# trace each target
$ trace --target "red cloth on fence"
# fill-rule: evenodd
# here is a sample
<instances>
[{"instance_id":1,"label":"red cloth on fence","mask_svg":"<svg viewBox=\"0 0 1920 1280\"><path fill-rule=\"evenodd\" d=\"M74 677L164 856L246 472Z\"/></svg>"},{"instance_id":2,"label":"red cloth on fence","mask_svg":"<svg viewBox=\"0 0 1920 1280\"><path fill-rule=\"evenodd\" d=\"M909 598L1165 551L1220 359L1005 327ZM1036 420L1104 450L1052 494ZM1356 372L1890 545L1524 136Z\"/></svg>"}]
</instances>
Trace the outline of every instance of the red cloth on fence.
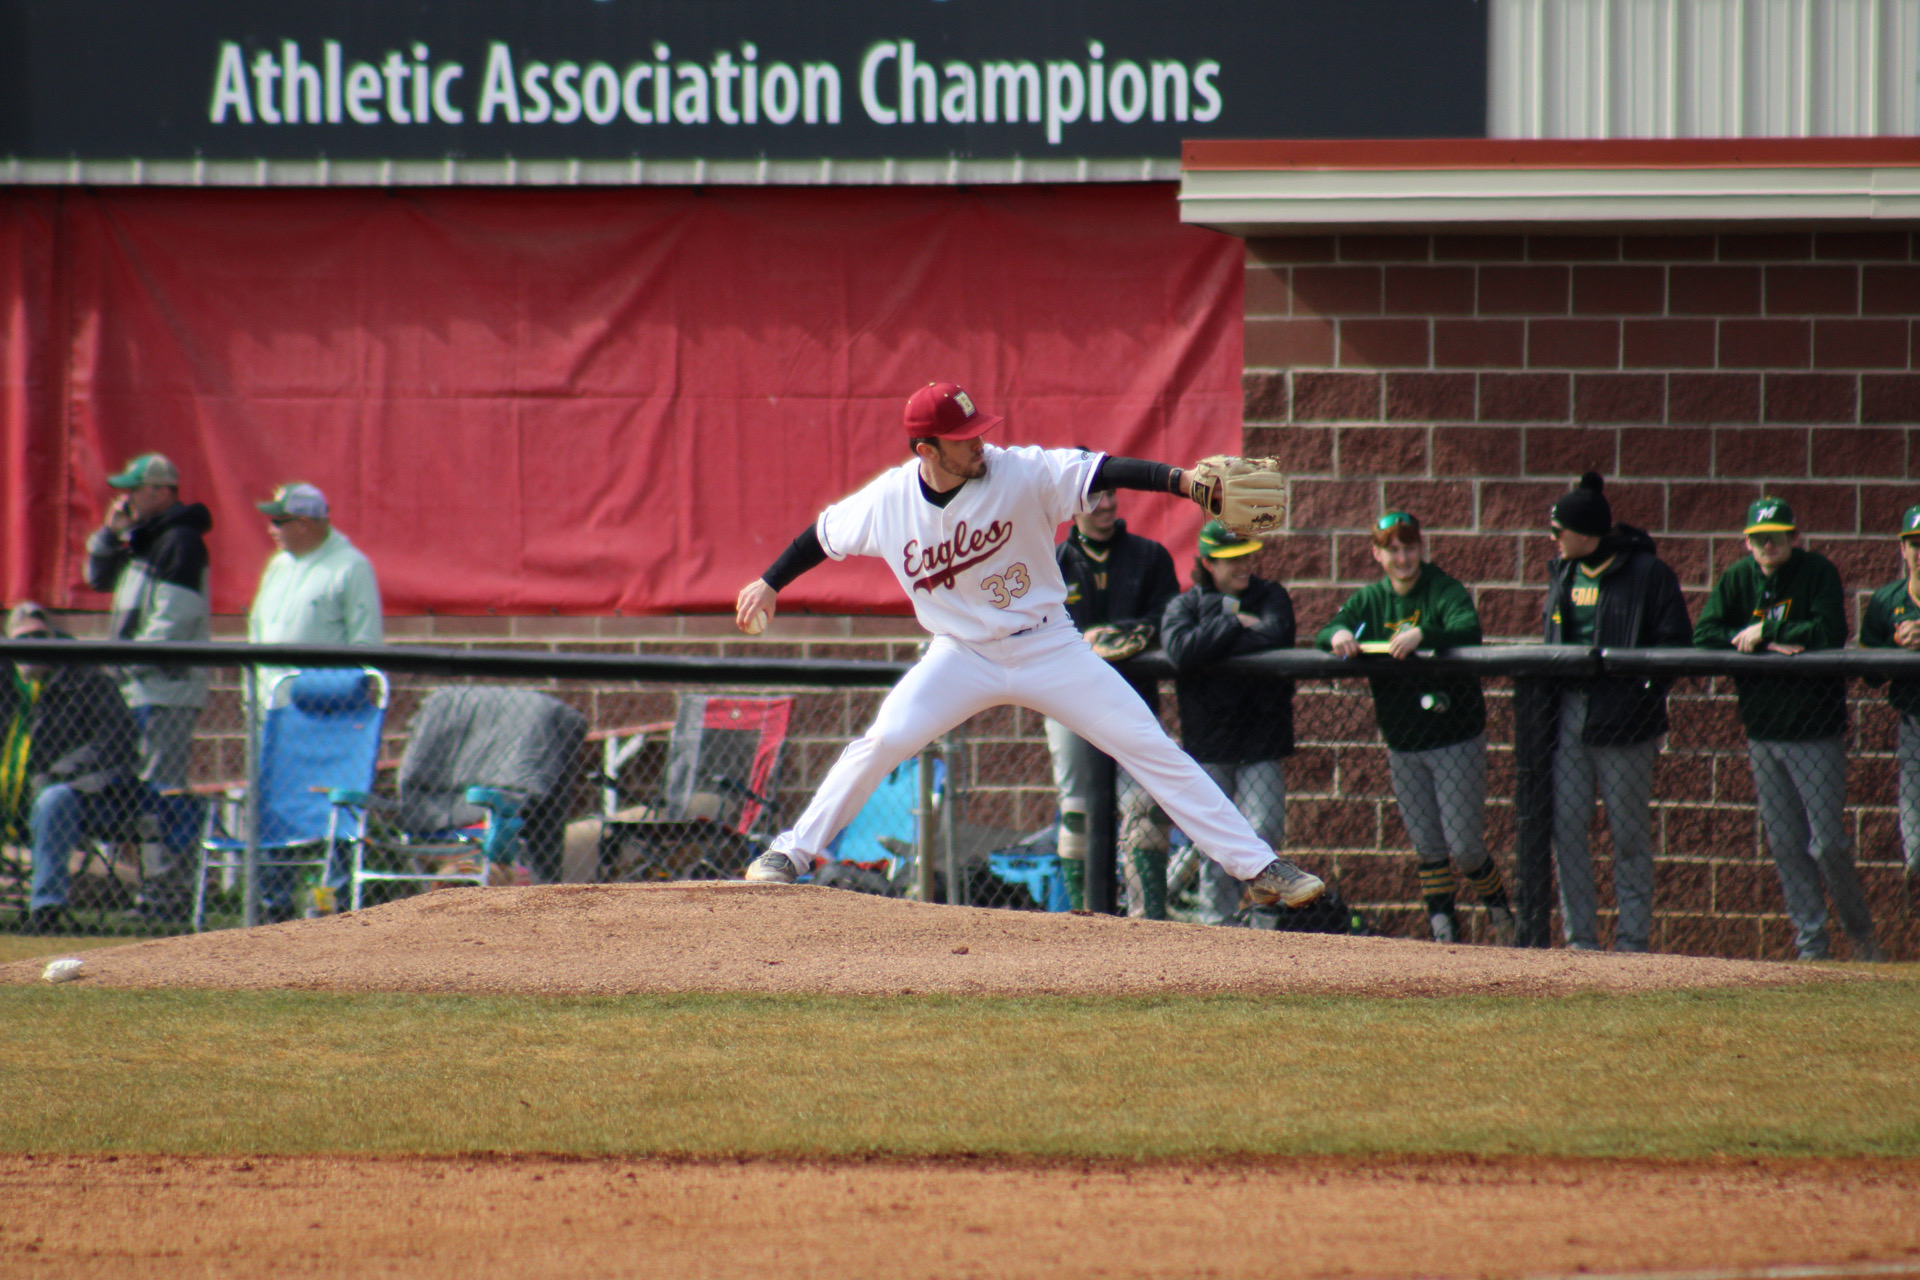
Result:
<instances>
[{"instance_id":1,"label":"red cloth on fence","mask_svg":"<svg viewBox=\"0 0 1920 1280\"><path fill-rule=\"evenodd\" d=\"M84 540L109 499L103 477L136 453L158 449L181 466L184 497L213 507L214 608L244 611L271 546L254 503L282 481L309 480L329 494L338 526L375 561L388 613L643 613L730 610L733 598L824 505L905 456L899 416L907 394L929 379L954 379L1010 422L996 441L1071 444L1178 462L1239 445L1242 251L1237 240L1179 224L1169 186L950 189L178 190L0 191L0 514L5 592L58 606L105 607L81 585ZM907 612L885 570L876 563L816 569L782 595L789 609ZM1142 495L1124 500L1130 525L1187 553L1199 523L1190 505Z\"/></svg>"}]
</instances>

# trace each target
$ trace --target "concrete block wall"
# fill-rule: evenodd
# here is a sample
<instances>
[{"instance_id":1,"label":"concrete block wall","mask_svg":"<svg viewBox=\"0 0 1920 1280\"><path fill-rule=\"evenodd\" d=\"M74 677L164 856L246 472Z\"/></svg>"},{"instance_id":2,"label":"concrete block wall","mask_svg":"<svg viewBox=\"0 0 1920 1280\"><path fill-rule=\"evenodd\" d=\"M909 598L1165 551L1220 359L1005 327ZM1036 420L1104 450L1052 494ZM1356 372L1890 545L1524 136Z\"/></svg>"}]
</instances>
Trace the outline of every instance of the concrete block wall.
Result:
<instances>
[{"instance_id":1,"label":"concrete block wall","mask_svg":"<svg viewBox=\"0 0 1920 1280\"><path fill-rule=\"evenodd\" d=\"M1632 236L1321 236L1249 240L1245 276L1245 450L1280 457L1292 476L1289 521L1257 568L1289 584L1305 635L1378 572L1368 553L1370 521L1389 508L1417 512L1430 533L1430 556L1472 587L1489 639L1538 639L1551 503L1587 468L1604 473L1616 518L1650 530L1697 613L1716 575L1746 551L1739 531L1748 502L1765 492L1789 500L1809 546L1835 561L1848 586L1853 628L1866 595L1902 572L1894 533L1900 512L1920 499L1920 256L1910 232ZM1656 776L1662 924L1654 943L1667 949L1778 956L1792 953L1770 862L1755 823L1743 741L1724 682L1688 681L1675 688L1674 731ZM1303 690L1299 719L1314 728L1291 769L1290 838L1380 908L1396 931L1420 932L1403 904L1414 897L1405 843L1362 692L1328 685ZM1856 688L1849 818L1882 931L1910 956L1917 941L1903 897L1892 805L1892 717L1874 692ZM1495 686L1490 817L1494 848L1511 851L1505 694Z\"/></svg>"}]
</instances>

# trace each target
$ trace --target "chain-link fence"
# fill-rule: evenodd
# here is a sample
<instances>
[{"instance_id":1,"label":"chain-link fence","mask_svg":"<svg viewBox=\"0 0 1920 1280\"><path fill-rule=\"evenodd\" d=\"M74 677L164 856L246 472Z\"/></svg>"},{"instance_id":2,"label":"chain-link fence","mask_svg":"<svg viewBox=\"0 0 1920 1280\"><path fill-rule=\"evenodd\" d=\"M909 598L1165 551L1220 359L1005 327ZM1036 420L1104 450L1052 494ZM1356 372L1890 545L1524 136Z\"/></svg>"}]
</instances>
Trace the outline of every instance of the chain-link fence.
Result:
<instances>
[{"instance_id":1,"label":"chain-link fence","mask_svg":"<svg viewBox=\"0 0 1920 1280\"><path fill-rule=\"evenodd\" d=\"M839 838L814 880L855 891L1029 910L1101 909L1221 925L1736 956L1918 954L1904 827L1920 838L1920 729L1872 679L1920 679L1920 654L1849 651L1795 657L1511 645L1402 660L1290 651L1237 659L1203 673L1237 696L1194 700L1157 653L1130 660L1129 673L1163 681L1163 720L1268 842L1330 885L1322 901L1302 910L1243 908L1240 890L1114 765L1027 709L1005 707L977 716L896 769ZM353 908L444 885L734 878L801 809L845 743L862 732L903 663L474 651L125 645L87 641L11 641L0 715L0 912L20 930L134 935L259 922ZM137 658L214 667L210 698L190 719L193 785L161 792L138 780L162 717L124 702L117 665Z\"/></svg>"}]
</instances>

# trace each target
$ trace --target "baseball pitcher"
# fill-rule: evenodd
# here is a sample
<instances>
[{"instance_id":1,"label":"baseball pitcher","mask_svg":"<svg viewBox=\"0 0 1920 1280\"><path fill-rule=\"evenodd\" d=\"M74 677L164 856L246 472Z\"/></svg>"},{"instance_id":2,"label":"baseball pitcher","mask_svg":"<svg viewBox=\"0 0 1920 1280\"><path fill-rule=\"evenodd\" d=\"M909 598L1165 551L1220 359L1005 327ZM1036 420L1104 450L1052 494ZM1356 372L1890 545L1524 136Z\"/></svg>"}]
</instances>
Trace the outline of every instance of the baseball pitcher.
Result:
<instances>
[{"instance_id":1,"label":"baseball pitcher","mask_svg":"<svg viewBox=\"0 0 1920 1280\"><path fill-rule=\"evenodd\" d=\"M874 555L887 563L933 640L922 658L886 696L872 725L841 754L794 827L780 834L746 872L752 882L790 883L811 871L836 833L857 814L882 778L932 740L977 713L1004 703L1025 706L1060 721L1126 768L1207 855L1242 882L1253 903L1303 906L1323 893L1322 881L1277 857L1199 766L1175 745L1119 674L1096 655L1065 613L1065 584L1054 557L1053 532L1106 489L1129 488L1187 496L1228 525L1249 534L1279 526L1285 479L1269 460L1208 458L1191 470L1071 449L990 446L979 438L1005 420L978 408L960 387L943 381L919 389L907 402L903 426L913 457L826 509L737 600L736 625L757 634L774 615L778 591L824 560Z\"/></svg>"}]
</instances>

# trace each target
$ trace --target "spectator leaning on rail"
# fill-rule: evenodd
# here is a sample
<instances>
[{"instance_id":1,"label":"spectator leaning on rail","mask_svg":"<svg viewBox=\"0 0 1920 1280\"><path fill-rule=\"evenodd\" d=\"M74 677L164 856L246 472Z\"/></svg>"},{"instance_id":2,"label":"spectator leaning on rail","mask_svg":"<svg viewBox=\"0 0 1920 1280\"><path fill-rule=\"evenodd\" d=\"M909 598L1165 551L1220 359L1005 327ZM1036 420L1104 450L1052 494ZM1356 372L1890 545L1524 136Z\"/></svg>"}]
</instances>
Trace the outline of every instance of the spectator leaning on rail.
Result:
<instances>
[{"instance_id":1,"label":"spectator leaning on rail","mask_svg":"<svg viewBox=\"0 0 1920 1280\"><path fill-rule=\"evenodd\" d=\"M1435 942L1465 941L1456 909L1455 863L1486 907L1495 944L1513 946L1516 922L1499 869L1487 851L1485 836L1486 750L1484 697L1476 675L1373 675L1369 681L1381 734L1387 745L1391 780L1417 860L1421 892ZM1424 559L1421 527L1416 516L1390 511L1375 521L1371 553L1386 576L1352 596L1316 636L1316 644L1345 659L1374 651L1402 661L1418 651L1480 644L1483 631L1472 599L1464 585Z\"/></svg>"},{"instance_id":2,"label":"spectator leaning on rail","mask_svg":"<svg viewBox=\"0 0 1920 1280\"><path fill-rule=\"evenodd\" d=\"M1068 537L1056 546L1055 557L1065 581L1067 614L1101 655L1122 658L1155 646L1164 608L1180 591L1171 555L1160 543L1130 532L1118 514L1115 491L1104 490L1089 495L1090 510L1074 516ZM1059 722L1047 718L1045 725L1061 814L1060 851L1076 908L1082 904L1084 866L1087 761L1093 749ZM1116 798L1121 812L1120 844L1123 864L1130 865L1135 850L1157 851L1164 862L1169 831L1168 820L1144 789L1121 769L1116 779ZM1157 681L1151 678L1128 678L1129 685L1156 714L1161 706ZM1135 894L1129 897L1129 914L1140 915L1143 909Z\"/></svg>"},{"instance_id":3,"label":"spectator leaning on rail","mask_svg":"<svg viewBox=\"0 0 1920 1280\"><path fill-rule=\"evenodd\" d=\"M1286 798L1283 759L1294 752L1292 679L1208 669L1228 657L1294 647L1297 626L1290 596L1281 584L1253 576L1251 556L1263 547L1257 539L1237 535L1215 520L1202 527L1193 569L1193 587L1166 605L1161 631L1164 648L1176 671L1176 692L1184 748L1233 802L1263 840L1276 849L1284 848ZM1130 901L1139 898L1150 918L1166 918L1167 852L1162 848L1132 851L1127 868ZM1209 859L1200 860L1199 918L1203 923L1224 924L1237 919L1244 887Z\"/></svg>"},{"instance_id":4,"label":"spectator leaning on rail","mask_svg":"<svg viewBox=\"0 0 1920 1280\"><path fill-rule=\"evenodd\" d=\"M381 605L374 571L366 556L330 523L328 502L320 490L310 484L294 483L278 487L270 500L255 504L270 522L270 535L279 549L269 558L249 613L248 638L252 643L379 645L383 637ZM263 878L262 905L269 918L285 918L293 911L291 869L277 868ZM275 679L291 673L291 668L261 667L256 676L261 711L267 708ZM344 861L328 869L327 883L338 893L348 885L349 874Z\"/></svg>"},{"instance_id":5,"label":"spectator leaning on rail","mask_svg":"<svg viewBox=\"0 0 1920 1280\"><path fill-rule=\"evenodd\" d=\"M204 641L210 638L209 559L204 539L213 523L206 505L179 501L179 471L167 457L150 452L135 459L107 482L121 493L108 509L105 523L88 540L87 583L94 590L114 594L110 638L135 641ZM131 665L122 668L122 686L139 731L139 776L156 794L142 836L145 890L133 915L162 921L184 919L190 899L187 885L198 807L184 796L162 797L158 793L186 787L194 726L208 698L208 669L175 665Z\"/></svg>"},{"instance_id":6,"label":"spectator leaning on rail","mask_svg":"<svg viewBox=\"0 0 1920 1280\"><path fill-rule=\"evenodd\" d=\"M0 841L32 848L32 893L15 926L24 933L57 933L68 901L70 854L87 835L116 833L143 808L146 790L135 777L137 728L115 683L99 668L82 664L8 664L0 675ZM5 621L8 639L53 642L64 639L38 604L26 601L14 607Z\"/></svg>"},{"instance_id":7,"label":"spectator leaning on rail","mask_svg":"<svg viewBox=\"0 0 1920 1280\"><path fill-rule=\"evenodd\" d=\"M1843 677L1782 674L1735 675L1738 711L1746 733L1760 817L1781 882L1786 910L1796 929L1796 946L1802 959L1826 959L1829 953L1826 901L1829 892L1859 961L1882 959L1845 828L1846 683ZM1731 565L1716 582L1693 635L1696 647L1778 655L1781 662L1804 651L1843 648L1848 632L1840 574L1827 558L1801 548L1793 511L1783 500L1763 496L1750 506L1744 531L1750 554Z\"/></svg>"},{"instance_id":8,"label":"spectator leaning on rail","mask_svg":"<svg viewBox=\"0 0 1920 1280\"><path fill-rule=\"evenodd\" d=\"M1875 592L1862 615L1860 642L1863 647L1894 647L1920 651L1920 504L1907 509L1900 522L1899 537L1904 573ZM1899 714L1896 747L1898 766L1898 811L1909 897L1920 887L1920 678L1910 677L1891 681L1888 700Z\"/></svg>"},{"instance_id":9,"label":"spectator leaning on rail","mask_svg":"<svg viewBox=\"0 0 1920 1280\"><path fill-rule=\"evenodd\" d=\"M1654 884L1651 806L1653 767L1666 729L1668 680L1608 676L1564 686L1559 691L1553 765L1553 843L1566 939L1571 949L1598 950L1597 908L1588 837L1595 791L1605 805L1614 848L1614 882L1618 910L1614 946L1621 952L1645 952L1650 940ZM1685 646L1693 633L1676 575L1655 553L1654 542L1645 532L1613 520L1602 477L1590 471L1552 507L1551 528L1561 553L1549 563L1544 628L1546 643L1628 648Z\"/></svg>"}]
</instances>

